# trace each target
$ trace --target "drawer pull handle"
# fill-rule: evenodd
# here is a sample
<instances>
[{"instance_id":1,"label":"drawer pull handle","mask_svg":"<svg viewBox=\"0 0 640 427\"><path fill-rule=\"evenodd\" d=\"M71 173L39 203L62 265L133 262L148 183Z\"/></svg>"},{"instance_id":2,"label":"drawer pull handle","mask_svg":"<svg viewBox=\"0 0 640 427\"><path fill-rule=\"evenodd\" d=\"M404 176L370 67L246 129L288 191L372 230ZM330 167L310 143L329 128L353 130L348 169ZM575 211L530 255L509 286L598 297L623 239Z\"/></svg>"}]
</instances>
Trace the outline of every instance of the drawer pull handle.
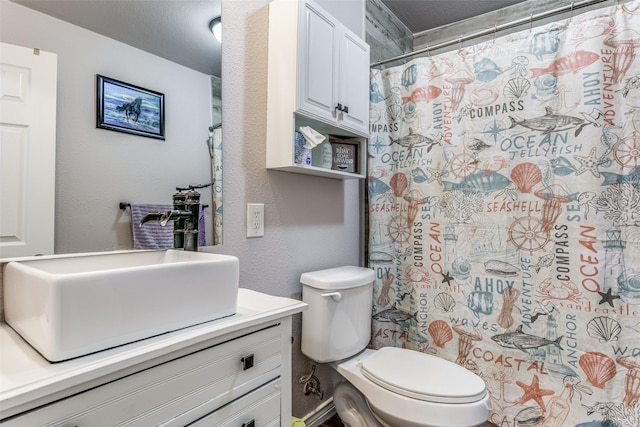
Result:
<instances>
[{"instance_id":1,"label":"drawer pull handle","mask_svg":"<svg viewBox=\"0 0 640 427\"><path fill-rule=\"evenodd\" d=\"M242 427L255 427L255 421L253 418L252 420L246 423L244 423L243 422Z\"/></svg>"},{"instance_id":2,"label":"drawer pull handle","mask_svg":"<svg viewBox=\"0 0 640 427\"><path fill-rule=\"evenodd\" d=\"M242 363L242 366L243 370L247 370L253 367L254 365L254 356L252 353L251 355L244 357L241 359Z\"/></svg>"}]
</instances>

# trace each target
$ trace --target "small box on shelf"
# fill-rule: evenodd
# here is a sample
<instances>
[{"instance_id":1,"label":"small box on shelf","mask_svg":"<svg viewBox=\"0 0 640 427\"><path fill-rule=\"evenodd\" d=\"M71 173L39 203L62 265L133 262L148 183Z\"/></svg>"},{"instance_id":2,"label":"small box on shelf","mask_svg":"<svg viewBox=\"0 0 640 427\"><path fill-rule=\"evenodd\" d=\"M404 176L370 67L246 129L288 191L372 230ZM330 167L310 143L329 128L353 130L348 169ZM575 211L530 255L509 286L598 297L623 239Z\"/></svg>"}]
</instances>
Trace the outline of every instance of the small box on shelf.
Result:
<instances>
[{"instance_id":1,"label":"small box on shelf","mask_svg":"<svg viewBox=\"0 0 640 427\"><path fill-rule=\"evenodd\" d=\"M355 173L359 173L359 168L360 166L358 161L359 155L358 151L359 149L359 142L354 140L349 140L334 138L330 138L329 141L332 148L332 162L331 169L343 172Z\"/></svg>"}]
</instances>

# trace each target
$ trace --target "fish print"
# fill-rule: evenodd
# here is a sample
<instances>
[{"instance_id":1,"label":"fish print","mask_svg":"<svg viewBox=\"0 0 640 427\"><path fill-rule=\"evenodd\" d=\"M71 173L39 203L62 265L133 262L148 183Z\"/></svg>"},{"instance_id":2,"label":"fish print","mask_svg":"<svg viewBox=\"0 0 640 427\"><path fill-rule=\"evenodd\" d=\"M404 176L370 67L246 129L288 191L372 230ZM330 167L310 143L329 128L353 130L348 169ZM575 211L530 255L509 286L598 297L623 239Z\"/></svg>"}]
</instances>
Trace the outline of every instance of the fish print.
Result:
<instances>
[{"instance_id":1,"label":"fish print","mask_svg":"<svg viewBox=\"0 0 640 427\"><path fill-rule=\"evenodd\" d=\"M549 345L556 345L560 350L564 350L559 343L563 337L561 336L552 341L545 338L527 334L522 331L522 324L515 331L502 334L495 335L491 337L497 344L505 348L509 348L518 349L525 352L530 349L534 349Z\"/></svg>"},{"instance_id":2,"label":"fish print","mask_svg":"<svg viewBox=\"0 0 640 427\"><path fill-rule=\"evenodd\" d=\"M601 186L620 184L627 183L640 190L640 167L635 167L629 174L625 175L609 172L601 172L600 175L605 179L601 184Z\"/></svg>"},{"instance_id":3,"label":"fish print","mask_svg":"<svg viewBox=\"0 0 640 427\"><path fill-rule=\"evenodd\" d=\"M474 192L487 194L496 191L503 190L513 184L511 180L502 174L495 172L487 175L484 170L468 176L458 183L443 181L443 191L453 191L457 190L465 192Z\"/></svg>"},{"instance_id":4,"label":"fish print","mask_svg":"<svg viewBox=\"0 0 640 427\"><path fill-rule=\"evenodd\" d=\"M373 319L378 321L385 322L391 322L395 324L398 324L412 320L417 321L417 312L413 314L397 309L394 305L392 308L376 313L373 317Z\"/></svg>"},{"instance_id":5,"label":"fish print","mask_svg":"<svg viewBox=\"0 0 640 427\"><path fill-rule=\"evenodd\" d=\"M535 34L532 38L529 47L529 52L534 55L535 55L538 60L542 60L544 54L555 54L558 50L560 41L559 38L560 29L555 28L548 31Z\"/></svg>"},{"instance_id":6,"label":"fish print","mask_svg":"<svg viewBox=\"0 0 640 427\"><path fill-rule=\"evenodd\" d=\"M549 254L539 258L538 262L533 266L537 274L539 272L542 267L547 267L551 266L553 259L554 261L555 255L553 254Z\"/></svg>"},{"instance_id":7,"label":"fish print","mask_svg":"<svg viewBox=\"0 0 640 427\"><path fill-rule=\"evenodd\" d=\"M571 73L575 74L580 70L596 62L600 57L597 53L581 50L564 57L556 59L546 68L531 68L532 79L545 74L550 74L555 76L559 76Z\"/></svg>"},{"instance_id":8,"label":"fish print","mask_svg":"<svg viewBox=\"0 0 640 427\"><path fill-rule=\"evenodd\" d=\"M418 147L427 147L427 152L430 152L433 147L434 146L440 143L431 138L415 133L410 129L409 135L396 139L389 137L390 141L391 141L389 145L397 144L403 147L412 149Z\"/></svg>"},{"instance_id":9,"label":"fish print","mask_svg":"<svg viewBox=\"0 0 640 427\"><path fill-rule=\"evenodd\" d=\"M430 102L434 100L440 96L442 92L442 89L435 86L430 85L414 89L410 96L406 97L402 97L402 105L406 104L410 102L416 103L421 102Z\"/></svg>"},{"instance_id":10,"label":"fish print","mask_svg":"<svg viewBox=\"0 0 640 427\"><path fill-rule=\"evenodd\" d=\"M542 132L543 134L547 134L551 132L558 132L576 128L575 133L576 138L580 134L583 128L591 123L587 120L576 117L563 115L555 114L547 107L545 115L530 119L526 119L519 121L510 116L511 124L509 128L513 128L518 125L529 129Z\"/></svg>"}]
</instances>

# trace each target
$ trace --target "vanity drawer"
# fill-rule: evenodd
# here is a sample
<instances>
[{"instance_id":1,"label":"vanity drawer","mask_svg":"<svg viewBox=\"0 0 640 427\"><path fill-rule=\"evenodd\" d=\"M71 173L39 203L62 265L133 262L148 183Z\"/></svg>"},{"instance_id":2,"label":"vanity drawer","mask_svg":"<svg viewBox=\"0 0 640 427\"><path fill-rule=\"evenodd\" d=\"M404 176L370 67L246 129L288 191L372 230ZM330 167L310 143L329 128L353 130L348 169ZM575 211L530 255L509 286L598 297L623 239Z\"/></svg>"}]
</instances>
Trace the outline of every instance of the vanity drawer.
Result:
<instances>
[{"instance_id":1,"label":"vanity drawer","mask_svg":"<svg viewBox=\"0 0 640 427\"><path fill-rule=\"evenodd\" d=\"M267 384L239 399L188 425L190 427L247 427L251 426L255 427L280 426L280 378Z\"/></svg>"},{"instance_id":2,"label":"vanity drawer","mask_svg":"<svg viewBox=\"0 0 640 427\"><path fill-rule=\"evenodd\" d=\"M161 425L182 417L188 413L199 414L194 419L201 417L233 401L281 375L282 326L278 324L170 361L56 402L8 420L5 426L88 426L105 425L140 426Z\"/></svg>"}]
</instances>

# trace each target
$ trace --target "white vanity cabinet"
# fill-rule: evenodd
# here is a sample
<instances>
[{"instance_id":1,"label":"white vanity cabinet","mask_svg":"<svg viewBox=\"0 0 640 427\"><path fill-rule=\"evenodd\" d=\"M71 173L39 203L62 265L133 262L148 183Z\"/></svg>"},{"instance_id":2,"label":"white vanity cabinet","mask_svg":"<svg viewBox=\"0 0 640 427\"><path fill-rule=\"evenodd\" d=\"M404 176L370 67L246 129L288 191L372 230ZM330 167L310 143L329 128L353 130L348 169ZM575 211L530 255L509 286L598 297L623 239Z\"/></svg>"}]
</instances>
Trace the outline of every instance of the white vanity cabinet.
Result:
<instances>
[{"instance_id":1,"label":"white vanity cabinet","mask_svg":"<svg viewBox=\"0 0 640 427\"><path fill-rule=\"evenodd\" d=\"M363 178L366 164L366 147L369 129L369 46L352 32L312 1L275 0L269 4L268 94L267 107L267 168L284 170L338 178ZM311 127L322 134L350 140L358 145L357 159L358 167L354 174L319 167L315 161L310 165L295 164L294 132L302 125ZM314 150L313 157L318 159L321 155Z\"/></svg>"},{"instance_id":2,"label":"white vanity cabinet","mask_svg":"<svg viewBox=\"0 0 640 427\"><path fill-rule=\"evenodd\" d=\"M245 314L236 314L234 319L223 319L129 345L65 362L50 364L35 360L39 356L28 347L9 350L7 363L3 363L2 379L7 381L0 396L0 425L9 427L22 426L226 426L233 427L288 426L291 421L291 315L304 309L305 305L298 301L268 296L241 289L241 293L258 303ZM20 337L4 325L1 336L3 348L19 343ZM22 384L23 396L16 392L21 387L11 387L16 375L31 380L40 377L41 387L36 389L26 381ZM20 367L20 359L26 360L26 367ZM44 389L62 389L50 394ZM264 300L267 306L260 307L258 300Z\"/></svg>"}]
</instances>

